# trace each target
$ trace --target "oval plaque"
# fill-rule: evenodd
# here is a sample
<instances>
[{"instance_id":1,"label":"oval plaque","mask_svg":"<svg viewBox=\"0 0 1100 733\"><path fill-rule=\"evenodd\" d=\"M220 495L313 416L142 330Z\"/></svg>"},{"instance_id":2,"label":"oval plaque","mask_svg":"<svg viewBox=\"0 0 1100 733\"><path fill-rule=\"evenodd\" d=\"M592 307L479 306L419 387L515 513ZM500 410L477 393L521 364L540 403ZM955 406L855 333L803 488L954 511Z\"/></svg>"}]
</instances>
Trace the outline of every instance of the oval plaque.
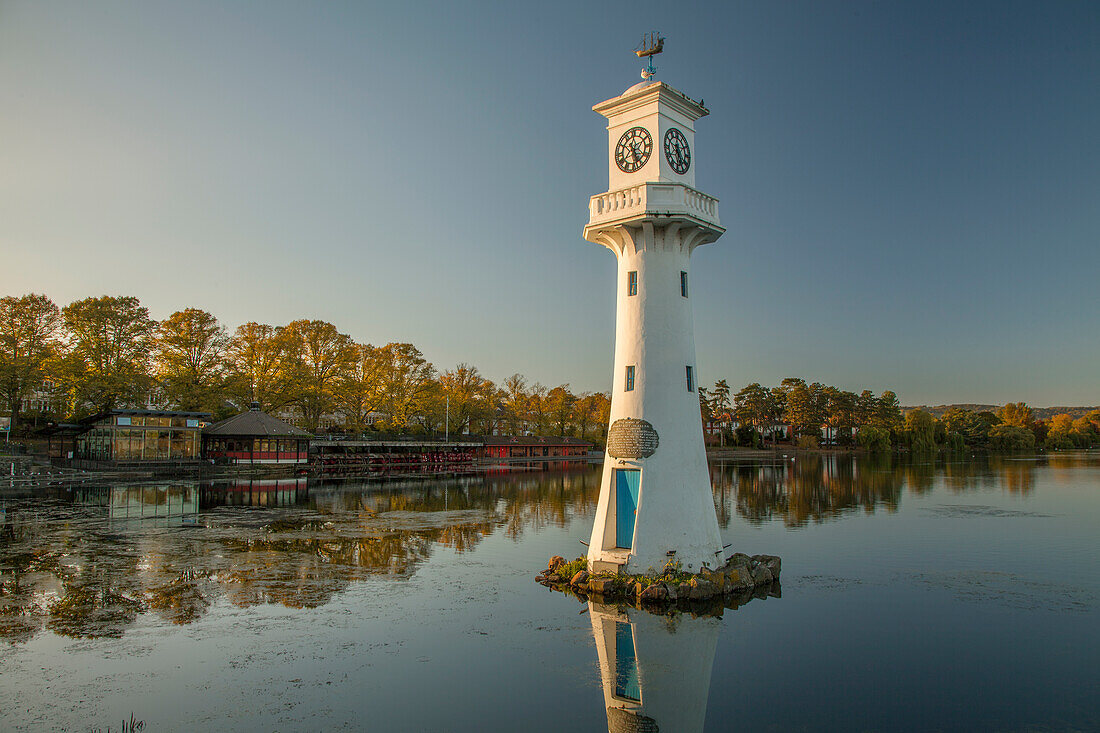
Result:
<instances>
[{"instance_id":1,"label":"oval plaque","mask_svg":"<svg viewBox=\"0 0 1100 733\"><path fill-rule=\"evenodd\" d=\"M658 433L648 421L635 418L622 418L613 422L609 430L607 444L607 453L613 457L635 459L651 457L655 452L659 443Z\"/></svg>"}]
</instances>

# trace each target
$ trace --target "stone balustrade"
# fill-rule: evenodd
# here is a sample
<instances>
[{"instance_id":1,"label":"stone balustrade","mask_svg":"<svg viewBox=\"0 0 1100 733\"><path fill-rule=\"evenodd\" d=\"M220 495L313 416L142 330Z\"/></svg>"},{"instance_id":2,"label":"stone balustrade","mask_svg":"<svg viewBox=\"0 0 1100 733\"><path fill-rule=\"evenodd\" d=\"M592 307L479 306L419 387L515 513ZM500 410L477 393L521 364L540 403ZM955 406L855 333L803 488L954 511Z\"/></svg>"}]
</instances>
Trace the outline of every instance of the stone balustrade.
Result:
<instances>
[{"instance_id":1,"label":"stone balustrade","mask_svg":"<svg viewBox=\"0 0 1100 733\"><path fill-rule=\"evenodd\" d=\"M644 183L622 189L601 194L591 197L589 226L595 226L641 215L689 216L719 226L718 199L679 183Z\"/></svg>"}]
</instances>

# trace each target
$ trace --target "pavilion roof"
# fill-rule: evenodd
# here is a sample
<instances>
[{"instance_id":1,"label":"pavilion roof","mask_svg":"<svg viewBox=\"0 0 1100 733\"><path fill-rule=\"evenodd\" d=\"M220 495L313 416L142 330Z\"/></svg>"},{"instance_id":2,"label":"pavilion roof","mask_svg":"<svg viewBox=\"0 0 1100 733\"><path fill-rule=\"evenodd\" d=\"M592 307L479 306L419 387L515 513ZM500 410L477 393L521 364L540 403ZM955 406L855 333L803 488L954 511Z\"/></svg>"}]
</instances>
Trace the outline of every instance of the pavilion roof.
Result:
<instances>
[{"instance_id":1,"label":"pavilion roof","mask_svg":"<svg viewBox=\"0 0 1100 733\"><path fill-rule=\"evenodd\" d=\"M298 438L308 438L312 437L309 433L288 423L273 417L257 409L253 409L218 422L210 426L203 431L205 435Z\"/></svg>"}]
</instances>

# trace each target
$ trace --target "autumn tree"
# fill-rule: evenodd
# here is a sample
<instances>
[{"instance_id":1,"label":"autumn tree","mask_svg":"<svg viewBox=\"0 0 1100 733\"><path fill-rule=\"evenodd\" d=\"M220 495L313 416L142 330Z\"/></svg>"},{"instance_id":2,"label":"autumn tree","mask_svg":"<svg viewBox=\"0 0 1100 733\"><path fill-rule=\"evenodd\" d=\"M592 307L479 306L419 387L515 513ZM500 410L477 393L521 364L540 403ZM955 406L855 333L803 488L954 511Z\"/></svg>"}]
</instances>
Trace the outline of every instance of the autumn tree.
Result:
<instances>
[{"instance_id":1,"label":"autumn tree","mask_svg":"<svg viewBox=\"0 0 1100 733\"><path fill-rule=\"evenodd\" d=\"M325 414L334 412L336 405L336 387L354 367L357 356L355 345L350 337L339 332L334 325L320 320L296 320L287 325L286 329L288 362L291 368L294 402L301 412L306 430L315 432Z\"/></svg>"},{"instance_id":2,"label":"autumn tree","mask_svg":"<svg viewBox=\"0 0 1100 733\"><path fill-rule=\"evenodd\" d=\"M292 400L291 367L288 357L288 339L283 329L253 322L249 322L238 327L229 342L227 352L227 390L230 397L242 410L255 401L264 411L277 409L286 405Z\"/></svg>"},{"instance_id":3,"label":"autumn tree","mask_svg":"<svg viewBox=\"0 0 1100 733\"><path fill-rule=\"evenodd\" d=\"M345 418L345 427L356 432L361 432L366 429L367 416L372 412L380 409L385 398L381 376L383 367L382 350L369 344L353 344L355 356L348 369L338 377L335 389L338 409L342 412Z\"/></svg>"},{"instance_id":4,"label":"autumn tree","mask_svg":"<svg viewBox=\"0 0 1100 733\"><path fill-rule=\"evenodd\" d=\"M526 378L516 372L505 380L503 386L503 401L505 413L505 420L510 434L519 435L526 420L529 397Z\"/></svg>"},{"instance_id":5,"label":"autumn tree","mask_svg":"<svg viewBox=\"0 0 1100 733\"><path fill-rule=\"evenodd\" d=\"M1032 410L1023 402L1008 403L998 411L997 415L1001 420L1003 424L1018 427L1029 428L1033 422Z\"/></svg>"},{"instance_id":6,"label":"autumn tree","mask_svg":"<svg viewBox=\"0 0 1100 733\"><path fill-rule=\"evenodd\" d=\"M751 383L739 391L734 398L734 413L737 420L743 425L750 425L762 434L764 428L768 426L774 415L774 403L770 391L757 383Z\"/></svg>"},{"instance_id":7,"label":"autumn tree","mask_svg":"<svg viewBox=\"0 0 1100 733\"><path fill-rule=\"evenodd\" d=\"M570 392L568 384L562 384L552 389L547 395L548 410L550 414L552 423L559 437L564 437L566 430L570 423L573 416L573 410L576 397Z\"/></svg>"},{"instance_id":8,"label":"autumn tree","mask_svg":"<svg viewBox=\"0 0 1100 733\"><path fill-rule=\"evenodd\" d=\"M155 371L170 404L177 409L193 411L201 410L214 411L220 401L225 373L225 354L229 341L225 330L213 315L203 310L190 308L174 313L158 325L153 338Z\"/></svg>"},{"instance_id":9,"label":"autumn tree","mask_svg":"<svg viewBox=\"0 0 1100 733\"><path fill-rule=\"evenodd\" d=\"M550 420L549 404L547 398L549 389L537 382L530 390L528 401L528 419L534 424L534 435L545 435L549 432Z\"/></svg>"},{"instance_id":10,"label":"autumn tree","mask_svg":"<svg viewBox=\"0 0 1100 733\"><path fill-rule=\"evenodd\" d=\"M449 429L452 434L459 434L470 431L475 422L483 418L491 395L495 390L493 383L481 376L476 367L461 362L455 369L444 372L439 379L442 390L442 397L449 402Z\"/></svg>"},{"instance_id":11,"label":"autumn tree","mask_svg":"<svg viewBox=\"0 0 1100 733\"><path fill-rule=\"evenodd\" d=\"M150 346L156 325L138 299L130 296L103 296L83 299L67 305L62 311L65 328L71 340L71 349L62 364L62 371L76 413L88 407L96 411L107 410L125 403L141 403L150 386L149 365Z\"/></svg>"},{"instance_id":12,"label":"autumn tree","mask_svg":"<svg viewBox=\"0 0 1100 733\"><path fill-rule=\"evenodd\" d=\"M384 397L381 410L387 413L389 425L403 429L415 415L428 410L434 398L440 396L442 392L434 386L435 368L412 343L393 342L379 349L379 384ZM423 428L433 430L435 426L425 425L422 419Z\"/></svg>"},{"instance_id":13,"label":"autumn tree","mask_svg":"<svg viewBox=\"0 0 1100 733\"><path fill-rule=\"evenodd\" d=\"M44 383L48 363L58 352L59 345L56 339L62 320L58 307L45 295L30 294L19 297L9 296L0 298L0 394L9 410L11 418L9 430L14 430L18 422L23 400Z\"/></svg>"}]
</instances>

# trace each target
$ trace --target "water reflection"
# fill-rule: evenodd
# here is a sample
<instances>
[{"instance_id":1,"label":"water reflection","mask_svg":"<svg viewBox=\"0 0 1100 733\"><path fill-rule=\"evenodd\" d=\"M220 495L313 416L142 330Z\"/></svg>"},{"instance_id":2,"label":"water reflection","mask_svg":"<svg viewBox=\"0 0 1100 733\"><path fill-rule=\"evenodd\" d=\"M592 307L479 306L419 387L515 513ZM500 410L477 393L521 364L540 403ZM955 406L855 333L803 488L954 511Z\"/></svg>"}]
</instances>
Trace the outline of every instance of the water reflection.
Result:
<instances>
[{"instance_id":1,"label":"water reflection","mask_svg":"<svg viewBox=\"0 0 1100 733\"><path fill-rule=\"evenodd\" d=\"M903 492L924 495L941 486L954 493L1000 488L1010 494L1027 495L1034 491L1036 470L1044 467L1071 469L1095 464L1095 457L1080 452L1036 457L988 456L906 458L889 455L801 455L794 459L780 455L774 460L761 462L722 462L710 464L711 476L720 526L727 528L736 515L755 524L778 520L791 527L825 521L855 511L872 513L879 509L892 513L898 510Z\"/></svg>"},{"instance_id":2,"label":"water reflection","mask_svg":"<svg viewBox=\"0 0 1100 733\"><path fill-rule=\"evenodd\" d=\"M224 481L208 484L166 484L96 488L54 486L0 496L0 638L22 642L45 629L73 637L119 636L142 613L154 613L169 623L186 624L201 618L219 599L240 606L274 603L296 608L318 608L353 583L383 576L401 583L441 546L463 553L477 547L488 535L499 534L518 542L545 528L590 522L599 493L599 467L562 468L540 469L370 483L297 479ZM988 456L910 460L887 456L817 456L749 463L719 463L711 466L715 502L721 525L778 521L795 528L856 512L897 511L905 492L999 490L1023 496L1035 491L1039 470L1054 475L1097 465L1097 454L1080 452L1027 458Z\"/></svg>"},{"instance_id":3,"label":"water reflection","mask_svg":"<svg viewBox=\"0 0 1100 733\"><path fill-rule=\"evenodd\" d=\"M711 674L722 620L712 617L693 617L689 615L661 616L632 608L611 606L590 601L589 606L594 640L598 656L609 733L624 733L628 731L703 731Z\"/></svg>"},{"instance_id":4,"label":"water reflection","mask_svg":"<svg viewBox=\"0 0 1100 733\"><path fill-rule=\"evenodd\" d=\"M303 479L224 481L206 485L169 485L67 489L54 487L31 496L5 501L0 526L0 638L23 642L45 628L69 637L118 637L143 612L153 612L172 624L195 622L220 597L239 607L271 603L299 609L320 607L352 583L381 575L399 581L408 577L441 545L462 552L474 548L486 536L501 531L517 541L528 530L590 516L599 490L598 468L581 470L402 481L379 484L313 483Z\"/></svg>"}]
</instances>

